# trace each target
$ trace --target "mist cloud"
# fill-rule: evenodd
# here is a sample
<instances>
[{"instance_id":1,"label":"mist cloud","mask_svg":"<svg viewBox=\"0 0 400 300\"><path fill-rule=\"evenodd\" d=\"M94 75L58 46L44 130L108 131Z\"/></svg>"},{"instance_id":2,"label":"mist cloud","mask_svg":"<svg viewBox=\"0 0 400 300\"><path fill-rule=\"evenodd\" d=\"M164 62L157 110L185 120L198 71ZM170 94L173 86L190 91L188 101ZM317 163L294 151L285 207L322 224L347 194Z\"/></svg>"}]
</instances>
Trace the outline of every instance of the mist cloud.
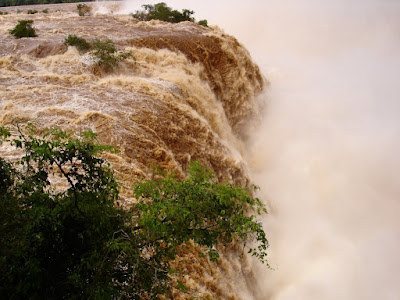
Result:
<instances>
[{"instance_id":1,"label":"mist cloud","mask_svg":"<svg viewBox=\"0 0 400 300\"><path fill-rule=\"evenodd\" d=\"M257 264L253 265L260 277L259 290L255 292L257 299L302 300L357 299L400 299L400 255L400 186L398 182L400 166L400 83L400 6L397 1L368 0L364 1L257 1L188 1L170 0L167 4L177 9L188 8L195 10L197 19L208 19L210 24L218 25L237 37L250 51L271 83L269 91L263 96L268 103L263 126L254 136L253 143L249 145L248 160L254 181L262 188L263 196L271 212L265 219L265 227L271 243L270 263L276 269L270 272ZM127 1L126 9L132 11L139 8L142 2Z\"/></svg>"},{"instance_id":2,"label":"mist cloud","mask_svg":"<svg viewBox=\"0 0 400 300\"><path fill-rule=\"evenodd\" d=\"M399 13L399 5L379 1L321 2L317 5L311 1L298 1L287 19L282 4L270 7L267 35L259 57L266 74L270 73L271 87L268 97L269 104L264 126L255 139L255 145L249 157L257 183L261 185L265 196L269 201L271 213L265 220L265 227L271 238L271 261L277 269L270 272L260 271L263 277L261 299L398 299L400 292L397 282L400 274L400 260L397 254L400 249L400 221L397 215L400 211L398 177L400 160L397 154L400 150L399 99L400 91L398 83L400 58L398 33L399 23L395 16Z\"/></svg>"}]
</instances>

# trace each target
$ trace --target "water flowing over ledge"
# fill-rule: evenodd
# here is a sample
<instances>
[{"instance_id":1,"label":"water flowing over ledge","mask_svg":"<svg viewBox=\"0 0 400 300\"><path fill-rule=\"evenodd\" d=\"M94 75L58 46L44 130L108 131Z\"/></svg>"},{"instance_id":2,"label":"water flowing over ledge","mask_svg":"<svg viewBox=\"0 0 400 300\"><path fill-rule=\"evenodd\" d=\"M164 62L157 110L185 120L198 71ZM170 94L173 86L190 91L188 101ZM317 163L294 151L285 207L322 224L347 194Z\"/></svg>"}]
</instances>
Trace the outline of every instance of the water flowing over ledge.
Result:
<instances>
[{"instance_id":1,"label":"water flowing over ledge","mask_svg":"<svg viewBox=\"0 0 400 300\"><path fill-rule=\"evenodd\" d=\"M258 68L252 61L247 50L234 38L225 34L217 28L208 28L187 22L174 25L156 21L148 22L138 22L125 15L97 15L79 18L70 5L51 6L49 15L39 14L29 16L34 22L38 37L15 39L7 33L22 17L15 12L0 18L0 87L0 125L26 124L31 121L40 128L56 126L79 131L89 127L98 133L100 142L117 146L121 152L105 157L111 162L122 185L122 189L127 205L133 200L129 185L134 181L151 176L151 165L158 165L165 170L176 171L180 176L184 176L188 161L199 160L214 170L220 179L244 186L248 184L247 168L242 158L249 123L257 122L261 113L256 98L266 84ZM234 250L227 250L219 269L197 256L196 249L181 253L187 263L184 267L186 274L184 283L216 298L235 299L246 294L252 281L251 270L238 260ZM91 69L86 57L81 55L75 48L64 46L64 39L71 33L89 39L113 39L118 49L131 49L136 60L127 60L112 74L98 74ZM0 156L12 156L7 147L1 147Z\"/></svg>"}]
</instances>

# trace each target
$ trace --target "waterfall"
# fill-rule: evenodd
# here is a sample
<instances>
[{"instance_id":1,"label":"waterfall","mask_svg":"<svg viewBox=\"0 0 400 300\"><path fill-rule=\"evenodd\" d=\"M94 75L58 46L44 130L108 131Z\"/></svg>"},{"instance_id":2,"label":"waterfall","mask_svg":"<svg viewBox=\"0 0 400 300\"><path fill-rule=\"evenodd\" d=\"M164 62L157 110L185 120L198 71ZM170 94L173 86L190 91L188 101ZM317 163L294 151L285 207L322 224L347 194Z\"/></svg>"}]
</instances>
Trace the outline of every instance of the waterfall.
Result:
<instances>
[{"instance_id":1,"label":"waterfall","mask_svg":"<svg viewBox=\"0 0 400 300\"><path fill-rule=\"evenodd\" d=\"M399 77L400 45L398 36L400 5L394 1L315 1L311 0L291 1L232 1L228 3L211 1L177 1L168 2L175 7L189 7L195 10L200 19L205 18L237 37L249 50L270 82L268 90L262 97L267 105L262 126L253 135L253 141L246 151L253 179L261 187L263 198L269 206L270 213L265 219L265 227L271 242L270 259L275 270L266 270L255 262L259 280L259 289L254 297L264 299L398 299L400 292L397 282L400 274L399 241L400 226L397 215L400 210L398 177L400 162L397 153L400 149L400 124L398 120L400 87L396 81Z\"/></svg>"},{"instance_id":2,"label":"waterfall","mask_svg":"<svg viewBox=\"0 0 400 300\"><path fill-rule=\"evenodd\" d=\"M170 0L167 4L177 9L194 9L196 19L209 19L210 29L189 23L169 24L157 21L139 22L127 14L152 1L127 0L123 2L96 3L93 17L78 17L75 4L62 4L48 14L30 15L38 32L38 38L12 39L8 33L20 17L16 11L0 16L0 125L10 126L32 122L39 128L54 126L79 131L89 127L98 133L101 142L119 147L120 152L106 155L120 182L124 205L129 206L134 200L131 190L131 182L151 177L151 164L184 177L188 161L198 160L215 171L219 179L244 186L253 182L261 187L261 196L270 213L262 220L270 242L269 257L270 269L248 258L240 260L235 249L227 249L219 266L199 258L195 248L182 255L186 272L182 282L203 296L208 295L216 299L326 300L333 299L398 299L400 292L397 281L400 276L400 222L398 217L400 189L397 182L400 166L400 124L398 117L400 110L400 46L398 33L400 6L394 1L365 0L231 1L227 2ZM132 50L135 59L128 59L112 74L94 74L90 68L90 61L75 48L64 46L64 40L69 34L100 39L111 38L119 50ZM0 156L13 158L18 154L5 144L0 147Z\"/></svg>"}]
</instances>

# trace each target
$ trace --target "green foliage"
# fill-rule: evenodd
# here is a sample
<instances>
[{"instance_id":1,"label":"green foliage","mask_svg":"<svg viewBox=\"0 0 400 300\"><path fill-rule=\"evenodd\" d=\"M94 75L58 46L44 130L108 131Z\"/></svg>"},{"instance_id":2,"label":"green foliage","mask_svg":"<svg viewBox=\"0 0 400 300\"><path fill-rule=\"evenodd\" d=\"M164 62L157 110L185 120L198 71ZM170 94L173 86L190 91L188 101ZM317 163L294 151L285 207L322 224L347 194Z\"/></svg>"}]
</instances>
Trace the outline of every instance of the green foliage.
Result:
<instances>
[{"instance_id":1,"label":"green foliage","mask_svg":"<svg viewBox=\"0 0 400 300\"><path fill-rule=\"evenodd\" d=\"M5 12L1 11L0 10L0 15L8 15L8 12L4 11Z\"/></svg>"},{"instance_id":2,"label":"green foliage","mask_svg":"<svg viewBox=\"0 0 400 300\"><path fill-rule=\"evenodd\" d=\"M42 12L43 13L47 14L49 11L48 9L43 9Z\"/></svg>"},{"instance_id":3,"label":"green foliage","mask_svg":"<svg viewBox=\"0 0 400 300\"><path fill-rule=\"evenodd\" d=\"M0 192L0 230L2 238L0 240L0 299L54 299L61 295L65 298L96 298L96 295L107 295L116 294L111 280L115 258L110 254L109 243L114 232L124 226L125 212L113 205L118 198L117 184L111 170L103 160L94 155L111 148L95 144L95 136L90 132L83 132L79 138L73 138L61 130L50 130L41 138L22 134L11 142L16 148L23 150L26 154L15 164L0 160L0 175L1 187L6 192ZM58 176L68 187L60 191L53 188L49 180ZM7 131L3 129L3 136L7 136Z\"/></svg>"},{"instance_id":4,"label":"green foliage","mask_svg":"<svg viewBox=\"0 0 400 300\"><path fill-rule=\"evenodd\" d=\"M81 3L77 5L77 8L79 16L91 15L90 14L92 9L93 8L87 5Z\"/></svg>"},{"instance_id":5,"label":"green foliage","mask_svg":"<svg viewBox=\"0 0 400 300\"><path fill-rule=\"evenodd\" d=\"M85 52L91 49L91 46L89 42L88 42L83 38L79 37L75 35L68 35L64 42L65 45L74 46L81 52Z\"/></svg>"},{"instance_id":6,"label":"green foliage","mask_svg":"<svg viewBox=\"0 0 400 300\"><path fill-rule=\"evenodd\" d=\"M147 4L142 6L143 10L135 12L132 16L137 19L142 21L157 20L165 21L166 22L177 23L185 21L195 22L195 19L191 16L195 13L192 10L184 9L180 12L169 7L164 3L163 2L153 5ZM202 20L202 23L207 22L206 20Z\"/></svg>"},{"instance_id":7,"label":"green foliage","mask_svg":"<svg viewBox=\"0 0 400 300\"><path fill-rule=\"evenodd\" d=\"M227 245L233 242L238 242L246 246L249 242L256 241L258 246L248 250L255 256L259 258L262 262L266 262L266 251L268 243L261 223L255 219L255 215L260 215L267 212L260 200L251 196L256 187L251 189L215 182L215 174L195 162L189 165L189 177L182 181L178 181L170 175L160 179L149 181L136 185L134 190L137 198L141 199L135 208L139 218L138 225L148 229L146 234L153 240L162 241L165 251L169 251L167 256L174 257L177 246L192 240L199 245L207 247L207 251L211 260L215 260L219 257L214 247L220 243ZM254 215L249 215L248 211L253 211Z\"/></svg>"},{"instance_id":8,"label":"green foliage","mask_svg":"<svg viewBox=\"0 0 400 300\"><path fill-rule=\"evenodd\" d=\"M11 31L10 29L10 34L12 34L15 38L30 37L35 37L37 36L35 30L36 29L32 27L33 21L34 20L20 20L17 22L19 22Z\"/></svg>"},{"instance_id":9,"label":"green foliage","mask_svg":"<svg viewBox=\"0 0 400 300\"><path fill-rule=\"evenodd\" d=\"M208 21L206 20L201 20L197 23L202 26L208 27Z\"/></svg>"},{"instance_id":10,"label":"green foliage","mask_svg":"<svg viewBox=\"0 0 400 300\"><path fill-rule=\"evenodd\" d=\"M12 163L0 158L0 262L0 299L156 299L158 295L167 293L172 283L169 276L177 271L170 268L169 261L175 258L178 246L192 240L205 248L204 252L213 260L219 258L215 246L220 243L226 245L232 242L246 243L254 241L258 246L249 250L264 263L268 243L261 225L248 210L258 215L266 211L260 201L252 196L252 190L214 182L215 174L196 163L190 165L188 178L180 182L168 173L162 178L136 184L133 191L140 202L127 212L114 204L119 200L117 183L109 166L103 159L97 157L102 151L113 151L114 148L98 144L94 133L90 131L82 132L77 138L59 129L45 130L41 138L34 126L28 126L24 131L18 128L19 136L10 141L10 130L0 126L0 143L6 141L25 153L18 162ZM177 280L177 289L187 292L189 288ZM56 188L53 183L57 180L64 183L64 188Z\"/></svg>"},{"instance_id":11,"label":"green foliage","mask_svg":"<svg viewBox=\"0 0 400 300\"><path fill-rule=\"evenodd\" d=\"M102 40L96 39L91 42L91 47L93 50L89 53L94 59L99 66L106 72L115 70L114 69L118 64L118 63L126 59L134 57L131 51L117 51L114 43L110 40Z\"/></svg>"},{"instance_id":12,"label":"green foliage","mask_svg":"<svg viewBox=\"0 0 400 300\"><path fill-rule=\"evenodd\" d=\"M67 45L73 46L77 47L80 52L86 52L90 51L90 55L96 63L103 71L108 72L113 71L120 62L129 58L133 58L133 53L130 51L118 51L115 46L114 42L108 39L106 40L102 40L96 39L89 42L83 38L73 35L68 35L64 42Z\"/></svg>"},{"instance_id":13,"label":"green foliage","mask_svg":"<svg viewBox=\"0 0 400 300\"><path fill-rule=\"evenodd\" d=\"M96 58L98 64L101 65L107 65L113 67L117 64L118 60L118 58L115 54L117 53L117 50L113 41L109 40L110 39L104 40L94 39L91 44L93 48L93 50L90 54L95 58Z\"/></svg>"},{"instance_id":14,"label":"green foliage","mask_svg":"<svg viewBox=\"0 0 400 300\"><path fill-rule=\"evenodd\" d=\"M27 14L35 14L39 11L36 10L27 10Z\"/></svg>"}]
</instances>

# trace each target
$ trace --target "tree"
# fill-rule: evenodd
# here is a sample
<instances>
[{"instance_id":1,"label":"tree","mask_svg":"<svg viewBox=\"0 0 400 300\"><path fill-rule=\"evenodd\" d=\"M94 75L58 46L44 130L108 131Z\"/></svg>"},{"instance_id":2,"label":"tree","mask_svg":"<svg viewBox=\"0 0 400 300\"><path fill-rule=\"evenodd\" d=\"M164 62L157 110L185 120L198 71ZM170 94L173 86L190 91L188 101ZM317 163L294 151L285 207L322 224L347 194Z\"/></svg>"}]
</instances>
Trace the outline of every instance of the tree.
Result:
<instances>
[{"instance_id":1,"label":"tree","mask_svg":"<svg viewBox=\"0 0 400 300\"><path fill-rule=\"evenodd\" d=\"M19 20L17 25L11 30L10 29L10 34L14 36L15 38L30 37L36 37L37 35L35 30L36 29L32 27L33 21L34 20Z\"/></svg>"},{"instance_id":2,"label":"tree","mask_svg":"<svg viewBox=\"0 0 400 300\"><path fill-rule=\"evenodd\" d=\"M19 131L19 137L11 139L9 129L0 126L0 137L25 153L19 161L12 163L0 158L0 274L0 299L51 299L55 298L78 299L154 299L161 294L167 294L172 284L169 275L171 271L170 263L176 256L178 246L190 241L196 242L213 261L218 260L217 244L241 243L246 247L251 240L257 245L249 251L265 263L268 243L260 222L254 216L266 212L259 199L253 197L251 189L245 189L227 184L214 183L215 175L195 162L189 166L189 177L181 182L168 173L159 179L137 183L134 188L138 203L127 211L118 206L118 186L109 165L102 158L96 157L103 151L115 151L112 147L98 144L94 132L84 131L77 137L59 129L45 130L42 136L32 126ZM53 185L57 178L60 186ZM254 215L250 215L248 209L253 210Z\"/></svg>"},{"instance_id":3,"label":"tree","mask_svg":"<svg viewBox=\"0 0 400 300\"><path fill-rule=\"evenodd\" d=\"M83 132L79 138L73 138L61 130L51 130L42 138L38 138L33 135L26 136L20 131L19 137L11 142L15 147L24 151L24 156L14 164L1 160L0 165L2 186L7 192L1 193L0 228L2 235L0 242L0 299L53 299L60 296L67 299L77 297L90 298L116 294L111 278L115 259L108 246L114 232L123 227L127 214L113 204L118 198L117 185L111 171L104 160L93 155L110 148L95 144L95 136L91 131ZM51 183L55 176L68 187L58 191ZM3 137L9 137L9 132L3 128L2 133Z\"/></svg>"},{"instance_id":4,"label":"tree","mask_svg":"<svg viewBox=\"0 0 400 300\"><path fill-rule=\"evenodd\" d=\"M117 51L114 42L108 39L104 40L95 39L90 43L92 51L90 53L91 57L96 61L97 65L101 67L105 72L113 71L118 64L120 62L126 59L133 57L132 51Z\"/></svg>"},{"instance_id":5,"label":"tree","mask_svg":"<svg viewBox=\"0 0 400 300\"><path fill-rule=\"evenodd\" d=\"M132 16L137 19L143 21L155 20L159 20L167 22L176 23L187 21L194 22L194 18L191 16L195 13L192 10L184 9L180 12L169 7L163 2L153 5L147 4L142 6L144 10L140 11L136 11Z\"/></svg>"},{"instance_id":6,"label":"tree","mask_svg":"<svg viewBox=\"0 0 400 300\"><path fill-rule=\"evenodd\" d=\"M248 249L263 262L266 262L266 251L268 244L261 223L255 220L255 216L267 212L258 198L253 197L253 193L258 187L245 188L216 182L215 174L210 170L206 169L195 161L190 164L188 169L189 177L180 182L169 173L159 179L148 181L135 185L134 190L136 196L140 201L133 209L138 218L139 226L147 229L146 234L150 234L148 230L151 227L151 240L161 241L164 246L163 251L169 251L169 255L175 255L175 251L178 246L191 240L200 245L207 247L206 251L212 260L218 259L218 254L215 249L216 244L221 243L225 246L235 241L245 246L254 238L259 244L259 248ZM256 215L250 215L248 211L252 211Z\"/></svg>"}]
</instances>

